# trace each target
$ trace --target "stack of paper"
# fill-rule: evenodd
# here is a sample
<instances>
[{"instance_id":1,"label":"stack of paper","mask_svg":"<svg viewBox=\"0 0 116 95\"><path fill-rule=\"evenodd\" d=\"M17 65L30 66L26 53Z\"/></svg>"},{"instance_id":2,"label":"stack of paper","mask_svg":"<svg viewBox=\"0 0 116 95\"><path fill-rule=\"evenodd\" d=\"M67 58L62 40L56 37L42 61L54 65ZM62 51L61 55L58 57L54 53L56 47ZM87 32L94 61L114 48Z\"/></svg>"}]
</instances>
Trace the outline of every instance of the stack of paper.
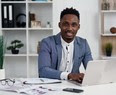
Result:
<instances>
[{"instance_id":1,"label":"stack of paper","mask_svg":"<svg viewBox=\"0 0 116 95\"><path fill-rule=\"evenodd\" d=\"M22 93L29 95L39 95L48 94L48 93L53 91L57 91L57 89L54 89L52 86L52 88L48 86L49 87L42 85L32 85L35 84L44 84L48 83L46 84L53 83L61 83L61 80L50 79L44 78L23 78L19 79L16 79L14 85L10 86L6 84L7 85L4 85L0 84L0 90L13 92Z\"/></svg>"}]
</instances>

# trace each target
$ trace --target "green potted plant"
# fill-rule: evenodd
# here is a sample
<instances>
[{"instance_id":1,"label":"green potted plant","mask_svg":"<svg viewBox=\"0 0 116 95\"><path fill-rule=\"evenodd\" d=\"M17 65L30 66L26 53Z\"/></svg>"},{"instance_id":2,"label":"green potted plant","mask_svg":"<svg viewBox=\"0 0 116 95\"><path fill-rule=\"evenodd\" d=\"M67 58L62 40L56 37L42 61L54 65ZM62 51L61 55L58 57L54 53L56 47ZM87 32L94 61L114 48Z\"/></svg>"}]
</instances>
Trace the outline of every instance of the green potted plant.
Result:
<instances>
[{"instance_id":1,"label":"green potted plant","mask_svg":"<svg viewBox=\"0 0 116 95\"><path fill-rule=\"evenodd\" d=\"M19 48L23 47L25 45L19 40L13 40L12 42L11 40L11 45L7 47L7 50L11 50L12 54L18 54L19 52Z\"/></svg>"},{"instance_id":2,"label":"green potted plant","mask_svg":"<svg viewBox=\"0 0 116 95\"><path fill-rule=\"evenodd\" d=\"M106 42L105 47L106 56L111 56L113 47L112 44L113 43L107 43Z\"/></svg>"},{"instance_id":3,"label":"green potted plant","mask_svg":"<svg viewBox=\"0 0 116 95\"><path fill-rule=\"evenodd\" d=\"M0 79L5 78L5 70L3 69L4 57L4 43L3 36L0 36Z\"/></svg>"}]
</instances>

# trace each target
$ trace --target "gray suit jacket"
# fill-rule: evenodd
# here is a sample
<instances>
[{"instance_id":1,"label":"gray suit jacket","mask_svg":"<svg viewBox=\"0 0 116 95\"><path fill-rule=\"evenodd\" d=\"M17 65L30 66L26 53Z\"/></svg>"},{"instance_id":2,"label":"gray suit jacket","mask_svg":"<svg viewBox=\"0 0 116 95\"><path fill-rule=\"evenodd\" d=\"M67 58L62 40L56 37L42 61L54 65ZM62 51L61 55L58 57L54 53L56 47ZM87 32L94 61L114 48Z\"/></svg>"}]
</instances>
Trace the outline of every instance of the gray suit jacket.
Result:
<instances>
[{"instance_id":1,"label":"gray suit jacket","mask_svg":"<svg viewBox=\"0 0 116 95\"><path fill-rule=\"evenodd\" d=\"M39 56L38 60L39 76L42 77L51 78L60 79L61 70L60 72L58 69L59 68L62 56L62 48L60 34L59 32L57 35L51 36L42 40L41 42ZM91 52L88 44L86 40L82 38L78 37L76 37L74 43L74 51L73 60L74 60L72 72L75 73L79 73L79 68L81 64L82 62L85 68L86 68L88 61L92 60Z\"/></svg>"}]
</instances>

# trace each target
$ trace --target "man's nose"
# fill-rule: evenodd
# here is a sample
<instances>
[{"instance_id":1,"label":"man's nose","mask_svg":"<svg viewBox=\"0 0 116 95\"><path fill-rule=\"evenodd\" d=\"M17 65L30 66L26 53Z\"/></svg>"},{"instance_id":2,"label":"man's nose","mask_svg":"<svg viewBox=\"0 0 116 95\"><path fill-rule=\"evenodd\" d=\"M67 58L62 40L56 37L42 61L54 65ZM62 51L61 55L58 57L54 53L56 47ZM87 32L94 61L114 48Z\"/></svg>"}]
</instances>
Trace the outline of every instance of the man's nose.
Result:
<instances>
[{"instance_id":1,"label":"man's nose","mask_svg":"<svg viewBox=\"0 0 116 95\"><path fill-rule=\"evenodd\" d=\"M74 28L70 25L69 24L68 30L72 30Z\"/></svg>"}]
</instances>

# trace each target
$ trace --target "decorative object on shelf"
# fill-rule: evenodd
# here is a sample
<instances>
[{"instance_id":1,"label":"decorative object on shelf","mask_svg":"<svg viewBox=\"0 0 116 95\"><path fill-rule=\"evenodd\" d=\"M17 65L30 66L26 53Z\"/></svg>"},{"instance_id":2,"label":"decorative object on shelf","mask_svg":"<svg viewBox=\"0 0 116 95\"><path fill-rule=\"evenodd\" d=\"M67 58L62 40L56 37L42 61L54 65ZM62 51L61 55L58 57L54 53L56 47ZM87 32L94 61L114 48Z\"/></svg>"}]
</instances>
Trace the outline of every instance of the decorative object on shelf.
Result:
<instances>
[{"instance_id":1,"label":"decorative object on shelf","mask_svg":"<svg viewBox=\"0 0 116 95\"><path fill-rule=\"evenodd\" d=\"M116 2L114 2L114 10L116 10Z\"/></svg>"},{"instance_id":2,"label":"decorative object on shelf","mask_svg":"<svg viewBox=\"0 0 116 95\"><path fill-rule=\"evenodd\" d=\"M30 13L30 10L29 13L29 27L31 27L31 21L35 21L35 14L34 13Z\"/></svg>"},{"instance_id":3,"label":"decorative object on shelf","mask_svg":"<svg viewBox=\"0 0 116 95\"><path fill-rule=\"evenodd\" d=\"M7 50L11 50L12 54L18 54L19 52L19 48L23 47L25 45L19 40L14 40L11 42L11 46L9 46L8 45Z\"/></svg>"},{"instance_id":4,"label":"decorative object on shelf","mask_svg":"<svg viewBox=\"0 0 116 95\"><path fill-rule=\"evenodd\" d=\"M107 43L106 42L105 47L106 56L111 56L112 54L112 50L113 48L112 43Z\"/></svg>"},{"instance_id":5,"label":"decorative object on shelf","mask_svg":"<svg viewBox=\"0 0 116 95\"><path fill-rule=\"evenodd\" d=\"M46 28L50 28L51 26L50 22L48 21L46 25Z\"/></svg>"},{"instance_id":6,"label":"decorative object on shelf","mask_svg":"<svg viewBox=\"0 0 116 95\"><path fill-rule=\"evenodd\" d=\"M110 0L110 10L114 10L114 0Z\"/></svg>"},{"instance_id":7,"label":"decorative object on shelf","mask_svg":"<svg viewBox=\"0 0 116 95\"><path fill-rule=\"evenodd\" d=\"M36 13L30 13L29 11L29 21L30 25L28 25L32 28L41 28L41 21L36 21L35 14Z\"/></svg>"},{"instance_id":8,"label":"decorative object on shelf","mask_svg":"<svg viewBox=\"0 0 116 95\"><path fill-rule=\"evenodd\" d=\"M116 27L112 27L111 26L110 31L112 34L116 33Z\"/></svg>"},{"instance_id":9,"label":"decorative object on shelf","mask_svg":"<svg viewBox=\"0 0 116 95\"><path fill-rule=\"evenodd\" d=\"M0 79L6 78L5 77L5 69L3 69L4 57L4 45L3 36L0 36Z\"/></svg>"},{"instance_id":10,"label":"decorative object on shelf","mask_svg":"<svg viewBox=\"0 0 116 95\"><path fill-rule=\"evenodd\" d=\"M19 27L26 27L26 15L23 13L19 13L16 17L16 26Z\"/></svg>"},{"instance_id":11,"label":"decorative object on shelf","mask_svg":"<svg viewBox=\"0 0 116 95\"><path fill-rule=\"evenodd\" d=\"M110 4L109 0L103 0L102 3L102 10L109 10L110 8Z\"/></svg>"},{"instance_id":12,"label":"decorative object on shelf","mask_svg":"<svg viewBox=\"0 0 116 95\"><path fill-rule=\"evenodd\" d=\"M41 21L31 21L31 28L41 28Z\"/></svg>"},{"instance_id":13,"label":"decorative object on shelf","mask_svg":"<svg viewBox=\"0 0 116 95\"><path fill-rule=\"evenodd\" d=\"M35 21L35 14L34 13L30 13L29 15L30 17L30 21Z\"/></svg>"}]
</instances>

